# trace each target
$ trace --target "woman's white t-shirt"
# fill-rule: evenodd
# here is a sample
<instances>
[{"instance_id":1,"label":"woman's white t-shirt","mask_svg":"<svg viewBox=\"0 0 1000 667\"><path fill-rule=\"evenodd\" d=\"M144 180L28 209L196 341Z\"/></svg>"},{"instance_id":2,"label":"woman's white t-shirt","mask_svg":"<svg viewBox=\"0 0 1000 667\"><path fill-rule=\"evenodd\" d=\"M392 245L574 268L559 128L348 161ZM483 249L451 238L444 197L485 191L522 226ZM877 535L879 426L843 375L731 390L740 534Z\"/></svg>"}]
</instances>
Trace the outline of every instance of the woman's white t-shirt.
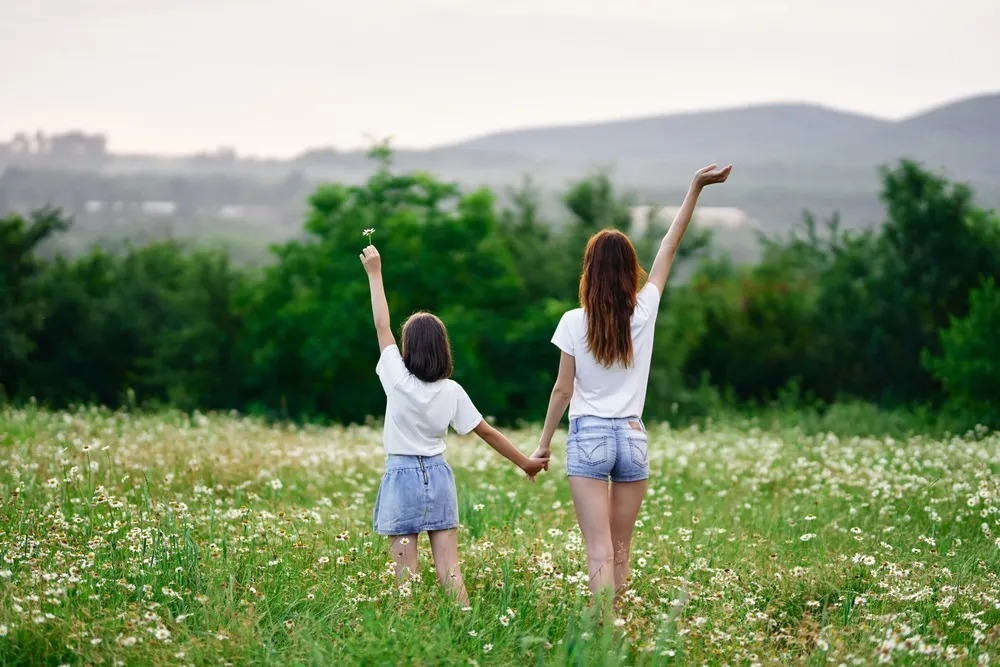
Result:
<instances>
[{"instance_id":1,"label":"woman's white t-shirt","mask_svg":"<svg viewBox=\"0 0 1000 667\"><path fill-rule=\"evenodd\" d=\"M655 285L648 284L638 293L636 306L631 317L631 331L633 346L634 364L627 368L617 363L609 368L601 365L590 352L587 340L587 319L583 309L579 308L565 312L552 338L552 343L575 358L575 382L569 409L569 419L585 415L609 418L641 417L643 410L650 368L655 326L660 294Z\"/></svg>"},{"instance_id":2,"label":"woman's white t-shirt","mask_svg":"<svg viewBox=\"0 0 1000 667\"><path fill-rule=\"evenodd\" d=\"M458 383L448 379L425 383L407 370L397 345L391 345L382 351L376 370L386 394L387 402L383 439L386 454L433 456L445 451L444 437L450 424L459 434L468 434L482 421L482 417L463 388Z\"/></svg>"}]
</instances>

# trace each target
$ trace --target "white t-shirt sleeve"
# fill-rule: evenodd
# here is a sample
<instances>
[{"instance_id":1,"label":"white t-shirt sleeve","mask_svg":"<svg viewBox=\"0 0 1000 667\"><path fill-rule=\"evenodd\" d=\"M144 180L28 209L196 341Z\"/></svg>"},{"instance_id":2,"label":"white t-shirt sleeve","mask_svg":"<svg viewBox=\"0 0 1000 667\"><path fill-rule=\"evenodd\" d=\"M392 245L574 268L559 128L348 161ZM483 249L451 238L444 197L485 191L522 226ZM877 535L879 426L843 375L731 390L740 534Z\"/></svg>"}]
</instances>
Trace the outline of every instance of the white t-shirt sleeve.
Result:
<instances>
[{"instance_id":1,"label":"white t-shirt sleeve","mask_svg":"<svg viewBox=\"0 0 1000 667\"><path fill-rule=\"evenodd\" d=\"M454 415L451 421L451 425L458 434L465 435L472 431L483 419L481 414L474 405L465 390L455 382L455 390L456 402Z\"/></svg>"},{"instance_id":2,"label":"white t-shirt sleeve","mask_svg":"<svg viewBox=\"0 0 1000 667\"><path fill-rule=\"evenodd\" d=\"M656 317L661 296L656 286L651 283L647 283L640 291L637 297L637 303L639 307L645 311L646 319L655 319Z\"/></svg>"},{"instance_id":3,"label":"white t-shirt sleeve","mask_svg":"<svg viewBox=\"0 0 1000 667\"><path fill-rule=\"evenodd\" d=\"M574 339L570 327L569 319L570 315L567 311L562 317L552 337L551 342L561 350L571 356L575 356Z\"/></svg>"},{"instance_id":4,"label":"white t-shirt sleeve","mask_svg":"<svg viewBox=\"0 0 1000 667\"><path fill-rule=\"evenodd\" d=\"M376 372L380 379L384 390L387 394L405 377L408 372L403 362L398 346L392 345L383 349L376 367Z\"/></svg>"}]
</instances>

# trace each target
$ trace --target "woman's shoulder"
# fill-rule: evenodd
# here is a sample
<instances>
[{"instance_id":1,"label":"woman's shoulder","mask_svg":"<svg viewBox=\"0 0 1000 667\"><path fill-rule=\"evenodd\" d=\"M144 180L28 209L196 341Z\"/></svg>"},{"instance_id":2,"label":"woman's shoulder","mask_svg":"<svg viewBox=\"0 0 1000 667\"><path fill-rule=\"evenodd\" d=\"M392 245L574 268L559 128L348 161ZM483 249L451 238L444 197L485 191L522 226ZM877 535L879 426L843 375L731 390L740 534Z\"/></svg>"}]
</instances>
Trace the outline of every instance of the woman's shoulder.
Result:
<instances>
[{"instance_id":1,"label":"woman's shoulder","mask_svg":"<svg viewBox=\"0 0 1000 667\"><path fill-rule=\"evenodd\" d=\"M585 319L585 311L581 306L567 311L563 314L562 319L569 323L583 322Z\"/></svg>"}]
</instances>

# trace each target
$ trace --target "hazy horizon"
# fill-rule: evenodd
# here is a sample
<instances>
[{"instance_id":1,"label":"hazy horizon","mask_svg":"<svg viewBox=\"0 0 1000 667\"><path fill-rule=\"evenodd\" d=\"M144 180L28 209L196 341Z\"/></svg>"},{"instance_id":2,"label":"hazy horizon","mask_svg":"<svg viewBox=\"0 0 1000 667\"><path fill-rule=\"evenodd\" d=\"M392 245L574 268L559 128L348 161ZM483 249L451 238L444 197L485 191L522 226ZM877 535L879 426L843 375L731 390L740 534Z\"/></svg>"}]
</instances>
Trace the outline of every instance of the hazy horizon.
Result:
<instances>
[{"instance_id":1,"label":"hazy horizon","mask_svg":"<svg viewBox=\"0 0 1000 667\"><path fill-rule=\"evenodd\" d=\"M807 103L890 119L903 118L953 100L1000 90L1000 42L991 35L992 0L967 0L960 11L944 6L918 11L901 0L874 3L850 0L831 6L779 0L746 5L735 0L721 0L709 6L652 7L639 0L510 0L502 5L468 0L370 0L315 7L305 0L148 0L140 5L121 0L43 0L6 8L7 20L0 24L0 60L24 66L8 68L0 95L0 139L19 131L82 129L107 133L112 151L181 154L229 146L246 155L287 157L321 145L353 150L366 144L366 136L391 137L398 148L428 148L506 129L571 124L773 103Z\"/></svg>"}]
</instances>

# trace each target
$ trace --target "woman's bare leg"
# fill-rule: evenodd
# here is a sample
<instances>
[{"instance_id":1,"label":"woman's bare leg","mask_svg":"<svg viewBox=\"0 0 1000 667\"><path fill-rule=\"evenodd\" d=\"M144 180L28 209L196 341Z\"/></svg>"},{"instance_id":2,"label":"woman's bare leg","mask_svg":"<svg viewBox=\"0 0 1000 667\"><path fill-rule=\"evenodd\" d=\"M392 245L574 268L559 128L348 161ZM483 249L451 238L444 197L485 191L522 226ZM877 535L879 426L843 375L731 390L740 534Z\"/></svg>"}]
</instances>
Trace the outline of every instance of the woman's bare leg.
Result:
<instances>
[{"instance_id":1,"label":"woman's bare leg","mask_svg":"<svg viewBox=\"0 0 1000 667\"><path fill-rule=\"evenodd\" d=\"M630 574L630 564L631 542L636 520L647 488L647 480L612 483L610 495L610 516L611 536L614 552L614 584L616 593L620 593Z\"/></svg>"},{"instance_id":2,"label":"woman's bare leg","mask_svg":"<svg viewBox=\"0 0 1000 667\"><path fill-rule=\"evenodd\" d=\"M614 555L610 522L608 482L584 477L570 476L569 480L576 516L587 547L591 592L597 592L602 589L614 590Z\"/></svg>"}]
</instances>

